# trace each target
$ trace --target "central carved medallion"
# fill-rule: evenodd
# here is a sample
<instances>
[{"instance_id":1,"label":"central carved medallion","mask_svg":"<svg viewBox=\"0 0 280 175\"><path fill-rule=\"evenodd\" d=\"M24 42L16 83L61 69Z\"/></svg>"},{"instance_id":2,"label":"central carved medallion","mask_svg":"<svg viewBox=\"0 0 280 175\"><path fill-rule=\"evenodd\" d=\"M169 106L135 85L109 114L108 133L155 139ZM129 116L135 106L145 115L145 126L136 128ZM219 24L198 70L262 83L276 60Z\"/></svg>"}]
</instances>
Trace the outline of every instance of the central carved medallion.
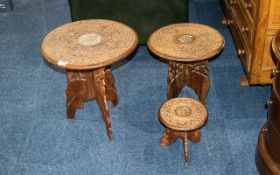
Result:
<instances>
[{"instance_id":1,"label":"central carved medallion","mask_svg":"<svg viewBox=\"0 0 280 175\"><path fill-rule=\"evenodd\" d=\"M192 110L188 107L184 106L180 106L176 108L175 111L176 115L184 117L186 117L192 114Z\"/></svg>"},{"instance_id":2,"label":"central carved medallion","mask_svg":"<svg viewBox=\"0 0 280 175\"><path fill-rule=\"evenodd\" d=\"M179 35L177 38L178 41L182 43L190 43L194 41L195 39L195 37L189 34L181 34L183 35Z\"/></svg>"},{"instance_id":3,"label":"central carved medallion","mask_svg":"<svg viewBox=\"0 0 280 175\"><path fill-rule=\"evenodd\" d=\"M102 41L102 36L96 33L86 33L88 34L81 35L78 39L79 44L83 45L84 46L94 46L98 44Z\"/></svg>"}]
</instances>

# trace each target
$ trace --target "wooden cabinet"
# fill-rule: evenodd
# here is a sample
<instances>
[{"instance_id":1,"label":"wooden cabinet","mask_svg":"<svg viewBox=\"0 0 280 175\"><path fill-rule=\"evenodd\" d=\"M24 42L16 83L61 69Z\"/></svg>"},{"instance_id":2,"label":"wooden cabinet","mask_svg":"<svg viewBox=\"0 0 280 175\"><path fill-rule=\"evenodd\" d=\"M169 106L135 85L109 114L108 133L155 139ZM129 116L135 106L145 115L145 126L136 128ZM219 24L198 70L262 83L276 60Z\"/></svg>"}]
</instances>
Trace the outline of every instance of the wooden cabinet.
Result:
<instances>
[{"instance_id":1,"label":"wooden cabinet","mask_svg":"<svg viewBox=\"0 0 280 175\"><path fill-rule=\"evenodd\" d=\"M240 58L245 72L245 76L241 78L241 84L244 85L264 84L268 84L272 83L271 74L272 69L276 68L275 62L276 62L273 58L271 48L271 43L272 37L280 27L280 0L221 0L225 15L225 17L222 21L223 23L228 25L230 29L235 42L237 54L238 54Z\"/></svg>"}]
</instances>

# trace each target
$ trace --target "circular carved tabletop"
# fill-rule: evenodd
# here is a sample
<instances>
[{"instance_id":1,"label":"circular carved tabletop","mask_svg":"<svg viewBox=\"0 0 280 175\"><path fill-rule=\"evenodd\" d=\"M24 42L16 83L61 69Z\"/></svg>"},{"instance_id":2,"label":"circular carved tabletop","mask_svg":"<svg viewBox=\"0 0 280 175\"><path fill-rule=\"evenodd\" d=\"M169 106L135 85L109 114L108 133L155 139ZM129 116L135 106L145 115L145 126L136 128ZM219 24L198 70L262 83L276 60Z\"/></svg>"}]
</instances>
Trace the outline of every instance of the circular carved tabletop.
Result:
<instances>
[{"instance_id":1,"label":"circular carved tabletop","mask_svg":"<svg viewBox=\"0 0 280 175\"><path fill-rule=\"evenodd\" d=\"M190 62L206 60L212 57L217 54L223 49L224 45L224 37L216 30L211 27L205 25L192 23L179 23L162 27L151 34L149 38L147 43L150 50L155 54L162 58L172 61Z\"/></svg>"},{"instance_id":2,"label":"circular carved tabletop","mask_svg":"<svg viewBox=\"0 0 280 175\"><path fill-rule=\"evenodd\" d=\"M136 32L128 26L118 22L100 19L92 19L79 21L66 24L59 27L50 32L43 40L41 47L41 52L47 61L60 67L68 69L92 69L106 66L118 61L126 57L137 47L138 39Z\"/></svg>"},{"instance_id":3,"label":"circular carved tabletop","mask_svg":"<svg viewBox=\"0 0 280 175\"><path fill-rule=\"evenodd\" d=\"M204 105L198 101L190 98L178 97L180 98L174 98L170 100L169 100L161 106L159 113L159 117L161 122L166 126L171 129L183 131L187 131L199 129L199 128L203 127L208 117L208 112Z\"/></svg>"}]
</instances>

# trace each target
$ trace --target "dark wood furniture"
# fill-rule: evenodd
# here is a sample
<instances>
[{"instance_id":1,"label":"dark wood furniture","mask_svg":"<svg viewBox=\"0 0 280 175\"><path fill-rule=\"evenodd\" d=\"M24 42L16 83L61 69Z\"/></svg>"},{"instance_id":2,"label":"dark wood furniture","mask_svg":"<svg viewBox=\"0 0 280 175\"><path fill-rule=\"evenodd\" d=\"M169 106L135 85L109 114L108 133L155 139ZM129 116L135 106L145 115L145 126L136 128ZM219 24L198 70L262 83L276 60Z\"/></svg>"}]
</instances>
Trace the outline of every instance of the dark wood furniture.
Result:
<instances>
[{"instance_id":1,"label":"dark wood furniture","mask_svg":"<svg viewBox=\"0 0 280 175\"><path fill-rule=\"evenodd\" d=\"M82 108L85 101L93 99L96 99L102 114L103 119L105 122L109 139L112 140L112 131L108 105L107 104L107 100L111 100L114 106L118 103L114 79L110 66L110 65L127 57L137 46L138 40L137 35L134 30L127 26L117 22L106 20L85 20L66 24L55 29L48 34L44 39L41 46L41 51L46 60L59 67L67 69L67 85L66 94L67 100L66 105L68 118L73 119L77 108Z\"/></svg>"},{"instance_id":2,"label":"dark wood furniture","mask_svg":"<svg viewBox=\"0 0 280 175\"><path fill-rule=\"evenodd\" d=\"M272 47L276 57L278 61L277 68L273 71L274 77L273 79L271 101L270 99L267 104L268 108L268 115L266 124L262 128L259 135L258 142L255 155L257 167L261 175L280 175L280 31L274 37L272 41Z\"/></svg>"},{"instance_id":3,"label":"dark wood furniture","mask_svg":"<svg viewBox=\"0 0 280 175\"><path fill-rule=\"evenodd\" d=\"M273 58L270 47L270 44L273 36L280 28L280 0L221 0L222 5L225 13L225 17L222 21L223 23L228 25L231 31L233 38L235 42L237 54L238 54L242 63L245 72L245 76L241 77L241 85L270 84L272 81L270 76L271 72L275 67L275 63L272 58Z\"/></svg>"},{"instance_id":4,"label":"dark wood furniture","mask_svg":"<svg viewBox=\"0 0 280 175\"><path fill-rule=\"evenodd\" d=\"M147 43L150 50L152 52L160 57L169 61L168 78L168 90L167 95L168 99L177 97L183 87L186 83L193 88L198 95L201 102L205 104L210 85L209 75L210 71L208 59L220 53L224 46L224 38L218 31L206 25L190 23L180 23L166 26L159 29L152 33L149 38Z\"/></svg>"},{"instance_id":5,"label":"dark wood furniture","mask_svg":"<svg viewBox=\"0 0 280 175\"><path fill-rule=\"evenodd\" d=\"M208 112L204 105L198 101L190 98L180 97L182 98L174 98L169 100L160 107L159 114L159 119L166 127L164 131L160 142L160 146L167 146L176 142L177 139L180 138L183 140L184 151L185 165L188 166L188 145L187 140L189 139L195 142L200 141L200 135L197 131L204 126L207 120L208 116Z\"/></svg>"}]
</instances>

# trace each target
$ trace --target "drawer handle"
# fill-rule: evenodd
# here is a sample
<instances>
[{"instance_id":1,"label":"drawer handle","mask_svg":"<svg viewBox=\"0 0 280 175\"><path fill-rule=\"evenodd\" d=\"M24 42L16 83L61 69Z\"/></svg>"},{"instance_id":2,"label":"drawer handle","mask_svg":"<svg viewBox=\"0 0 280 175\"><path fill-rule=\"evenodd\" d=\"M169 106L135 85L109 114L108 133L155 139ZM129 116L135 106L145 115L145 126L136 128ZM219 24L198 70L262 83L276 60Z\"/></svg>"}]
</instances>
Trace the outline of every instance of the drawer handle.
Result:
<instances>
[{"instance_id":1,"label":"drawer handle","mask_svg":"<svg viewBox=\"0 0 280 175\"><path fill-rule=\"evenodd\" d=\"M230 5L235 5L237 2L237 0L230 0Z\"/></svg>"},{"instance_id":2,"label":"drawer handle","mask_svg":"<svg viewBox=\"0 0 280 175\"><path fill-rule=\"evenodd\" d=\"M241 30L242 32L246 32L250 30L249 29L248 27L242 27Z\"/></svg>"},{"instance_id":3,"label":"drawer handle","mask_svg":"<svg viewBox=\"0 0 280 175\"><path fill-rule=\"evenodd\" d=\"M245 50L243 49L239 49L238 48L237 53L239 56L245 54Z\"/></svg>"},{"instance_id":4,"label":"drawer handle","mask_svg":"<svg viewBox=\"0 0 280 175\"><path fill-rule=\"evenodd\" d=\"M272 72L273 76L276 76L280 71L277 69L273 69Z\"/></svg>"},{"instance_id":5,"label":"drawer handle","mask_svg":"<svg viewBox=\"0 0 280 175\"><path fill-rule=\"evenodd\" d=\"M273 102L272 100L267 100L267 101L265 105L266 108L269 108L270 106L271 104L272 106Z\"/></svg>"},{"instance_id":6,"label":"drawer handle","mask_svg":"<svg viewBox=\"0 0 280 175\"><path fill-rule=\"evenodd\" d=\"M232 19L224 18L222 20L222 24L228 25L228 26L232 24L233 24L233 20Z\"/></svg>"},{"instance_id":7,"label":"drawer handle","mask_svg":"<svg viewBox=\"0 0 280 175\"><path fill-rule=\"evenodd\" d=\"M245 1L245 8L249 9L252 8L252 3L248 2L250 3L246 3Z\"/></svg>"}]
</instances>

